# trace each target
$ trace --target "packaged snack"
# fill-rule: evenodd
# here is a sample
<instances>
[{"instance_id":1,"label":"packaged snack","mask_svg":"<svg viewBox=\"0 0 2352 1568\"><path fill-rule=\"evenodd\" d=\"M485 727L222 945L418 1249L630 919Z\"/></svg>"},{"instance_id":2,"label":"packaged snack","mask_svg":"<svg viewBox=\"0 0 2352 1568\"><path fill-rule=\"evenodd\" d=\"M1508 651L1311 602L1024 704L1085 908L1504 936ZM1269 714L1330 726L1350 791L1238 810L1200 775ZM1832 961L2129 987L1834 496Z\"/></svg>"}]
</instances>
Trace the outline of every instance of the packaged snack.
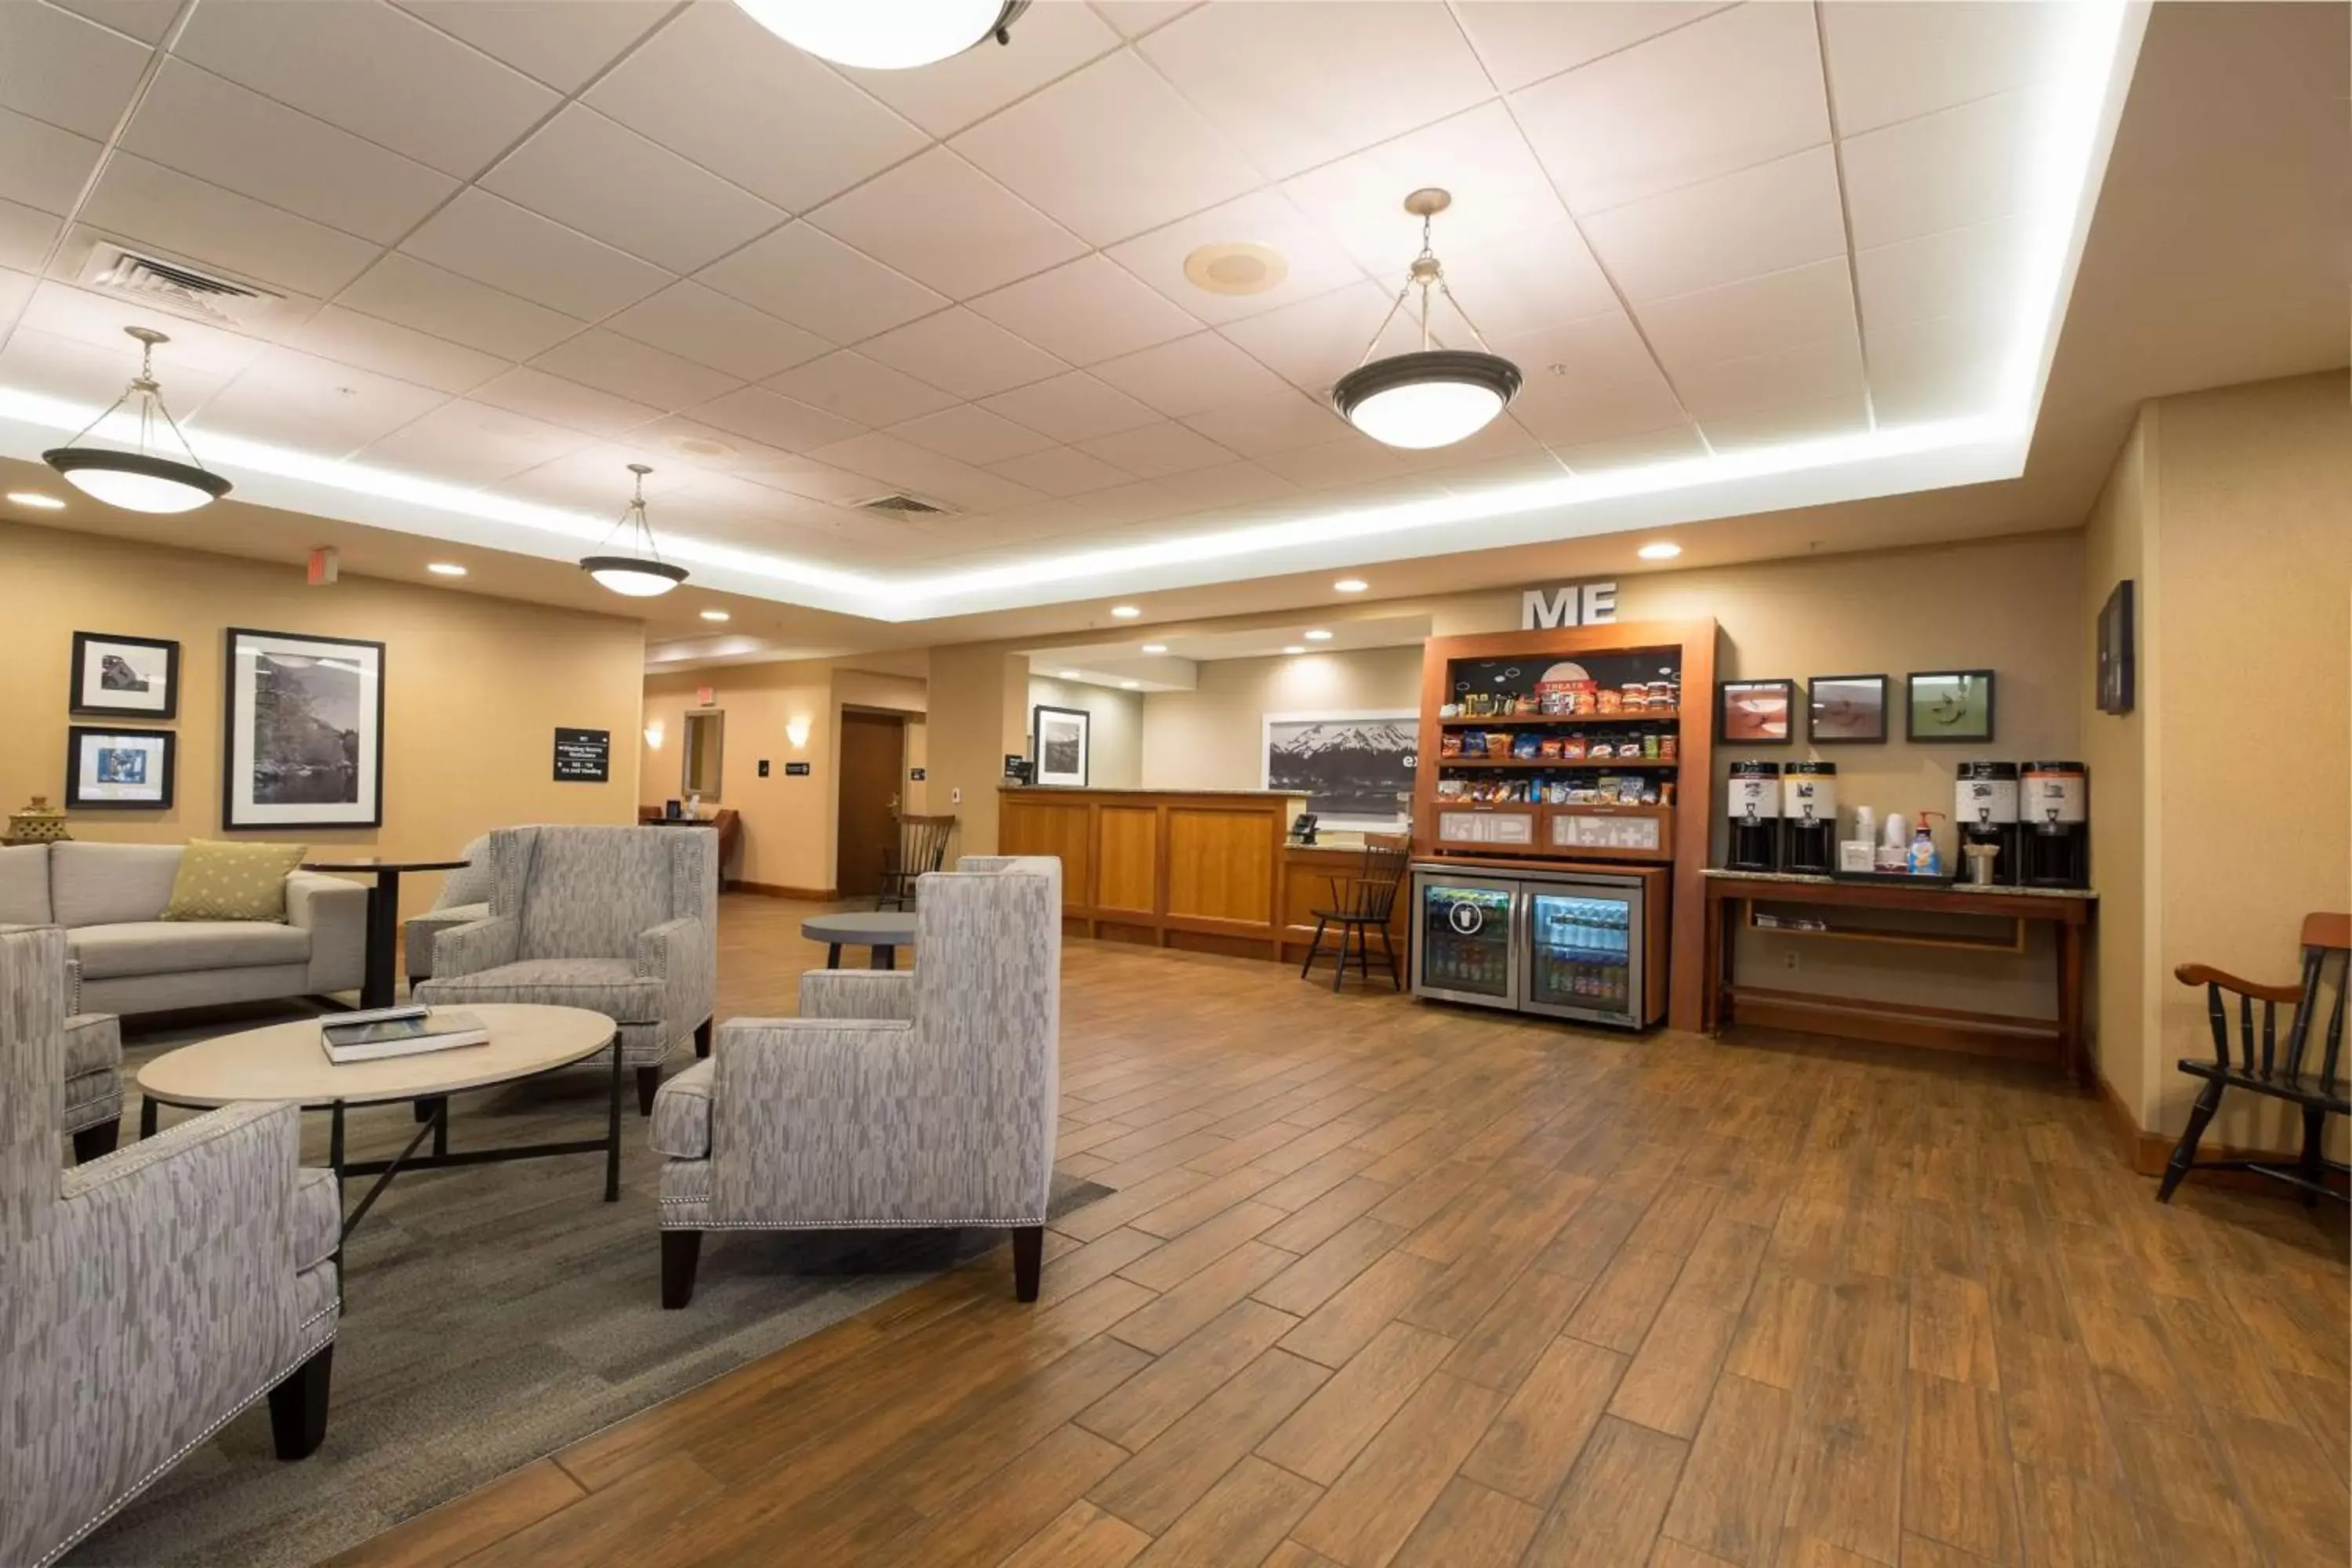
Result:
<instances>
[{"instance_id":1,"label":"packaged snack","mask_svg":"<svg viewBox=\"0 0 2352 1568\"><path fill-rule=\"evenodd\" d=\"M1599 760L1613 758L1616 753L1616 748L1612 742L1606 741L1593 742L1588 748L1586 754L1589 759Z\"/></svg>"},{"instance_id":2,"label":"packaged snack","mask_svg":"<svg viewBox=\"0 0 2352 1568\"><path fill-rule=\"evenodd\" d=\"M1456 731L1448 731L1441 735L1440 752L1442 757L1458 757L1463 753L1464 732Z\"/></svg>"},{"instance_id":3,"label":"packaged snack","mask_svg":"<svg viewBox=\"0 0 2352 1568\"><path fill-rule=\"evenodd\" d=\"M1596 693L1588 688L1575 692L1573 711L1574 715L1591 715L1598 711Z\"/></svg>"},{"instance_id":4,"label":"packaged snack","mask_svg":"<svg viewBox=\"0 0 2352 1568\"><path fill-rule=\"evenodd\" d=\"M1533 732L1519 732L1512 738L1512 755L1515 760L1528 761L1538 760L1540 754L1540 738Z\"/></svg>"},{"instance_id":5,"label":"packaged snack","mask_svg":"<svg viewBox=\"0 0 2352 1568\"><path fill-rule=\"evenodd\" d=\"M1655 761L1661 759L1661 737L1657 732L1653 731L1644 733L1642 737L1642 754L1644 759Z\"/></svg>"},{"instance_id":6,"label":"packaged snack","mask_svg":"<svg viewBox=\"0 0 2352 1568\"><path fill-rule=\"evenodd\" d=\"M1662 734L1659 738L1659 760L1671 762L1678 760L1679 745L1677 735L1670 732Z\"/></svg>"},{"instance_id":7,"label":"packaged snack","mask_svg":"<svg viewBox=\"0 0 2352 1568\"><path fill-rule=\"evenodd\" d=\"M1581 731L1571 732L1563 739L1560 754L1564 760L1580 760L1588 755L1587 739Z\"/></svg>"},{"instance_id":8,"label":"packaged snack","mask_svg":"<svg viewBox=\"0 0 2352 1568\"><path fill-rule=\"evenodd\" d=\"M1613 689L1604 689L1596 693L1597 711L1601 714L1614 714L1622 711L1622 699L1621 693Z\"/></svg>"},{"instance_id":9,"label":"packaged snack","mask_svg":"<svg viewBox=\"0 0 2352 1568\"><path fill-rule=\"evenodd\" d=\"M1538 756L1546 760L1559 759L1562 754L1562 739L1558 736L1546 736L1541 739Z\"/></svg>"},{"instance_id":10,"label":"packaged snack","mask_svg":"<svg viewBox=\"0 0 2352 1568\"><path fill-rule=\"evenodd\" d=\"M1485 735L1485 748L1487 757L1492 760L1507 760L1510 757L1513 736L1509 731L1487 731Z\"/></svg>"}]
</instances>

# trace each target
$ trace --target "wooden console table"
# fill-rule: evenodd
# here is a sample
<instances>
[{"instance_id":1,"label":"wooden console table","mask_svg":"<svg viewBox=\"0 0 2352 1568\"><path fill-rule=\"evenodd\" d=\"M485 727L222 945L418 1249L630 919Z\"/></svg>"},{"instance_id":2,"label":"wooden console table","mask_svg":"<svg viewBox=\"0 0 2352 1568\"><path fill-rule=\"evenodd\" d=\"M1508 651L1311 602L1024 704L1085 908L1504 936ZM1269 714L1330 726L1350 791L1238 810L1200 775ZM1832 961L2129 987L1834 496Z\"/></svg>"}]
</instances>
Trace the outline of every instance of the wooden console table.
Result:
<instances>
[{"instance_id":1,"label":"wooden console table","mask_svg":"<svg viewBox=\"0 0 2352 1568\"><path fill-rule=\"evenodd\" d=\"M1705 873L1706 918L1703 1028L1717 1036L1735 1021L1849 1037L1988 1055L2046 1060L2088 1082L2083 1037L2084 934L2096 900L2089 891L2008 888L1915 887L1818 877L1709 869ZM1737 935L1764 904L1908 911L2009 920L2016 934L2013 942L1895 931L1837 930L1811 933L1935 950L2021 951L2027 925L2044 921L2054 927L2056 1012L2053 1019L1818 994L1736 984Z\"/></svg>"}]
</instances>

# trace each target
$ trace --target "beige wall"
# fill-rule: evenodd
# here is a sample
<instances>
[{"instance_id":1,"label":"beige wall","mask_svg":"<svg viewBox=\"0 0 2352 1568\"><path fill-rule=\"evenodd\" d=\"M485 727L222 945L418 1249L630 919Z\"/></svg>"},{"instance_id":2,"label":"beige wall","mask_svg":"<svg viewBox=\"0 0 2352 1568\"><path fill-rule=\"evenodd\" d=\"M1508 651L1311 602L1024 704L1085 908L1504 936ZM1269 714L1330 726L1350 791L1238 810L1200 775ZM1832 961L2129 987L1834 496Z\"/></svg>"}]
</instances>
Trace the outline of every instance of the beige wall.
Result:
<instances>
[{"instance_id":1,"label":"beige wall","mask_svg":"<svg viewBox=\"0 0 2352 1568\"><path fill-rule=\"evenodd\" d=\"M1040 705L1082 710L1089 713L1088 784L1099 788L1135 788L1144 786L1142 758L1145 706L1142 694L1082 682L1066 682L1032 674L1027 680L1023 731L1027 737L1034 709ZM1018 750L1030 753L1034 748L1026 742Z\"/></svg>"},{"instance_id":2,"label":"beige wall","mask_svg":"<svg viewBox=\"0 0 2352 1568\"><path fill-rule=\"evenodd\" d=\"M953 815L960 818L954 854L992 853L996 846L997 800L1004 754L1025 751L1027 658L999 645L963 645L931 649L925 736L928 804L930 813Z\"/></svg>"},{"instance_id":3,"label":"beige wall","mask_svg":"<svg viewBox=\"0 0 2352 1568\"><path fill-rule=\"evenodd\" d=\"M352 853L447 856L489 826L540 822L626 822L634 819L644 641L639 622L517 603L461 591L348 576L331 586L307 587L300 568L38 528L0 524L0 626L5 626L10 668L0 689L0 811L14 810L37 792L61 805L68 723L171 729L178 734L174 806L167 811L87 811L69 819L76 838L173 842L220 832L225 631L231 626L362 638L384 643L385 716L382 828L243 831L236 837L295 840ZM67 711L72 634L79 629L180 641L182 694L176 721L73 718ZM551 776L555 727L609 729L614 742L608 784L555 783ZM404 902L413 911L432 902L439 879L421 875L404 882ZM203 512L190 518L189 537L203 538Z\"/></svg>"},{"instance_id":4,"label":"beige wall","mask_svg":"<svg viewBox=\"0 0 2352 1568\"><path fill-rule=\"evenodd\" d=\"M1416 646L1200 663L1195 690L1149 693L1144 700L1141 780L1148 788L1253 789L1264 788L1263 717L1273 712L1390 710L1418 713L1422 649Z\"/></svg>"}]
</instances>

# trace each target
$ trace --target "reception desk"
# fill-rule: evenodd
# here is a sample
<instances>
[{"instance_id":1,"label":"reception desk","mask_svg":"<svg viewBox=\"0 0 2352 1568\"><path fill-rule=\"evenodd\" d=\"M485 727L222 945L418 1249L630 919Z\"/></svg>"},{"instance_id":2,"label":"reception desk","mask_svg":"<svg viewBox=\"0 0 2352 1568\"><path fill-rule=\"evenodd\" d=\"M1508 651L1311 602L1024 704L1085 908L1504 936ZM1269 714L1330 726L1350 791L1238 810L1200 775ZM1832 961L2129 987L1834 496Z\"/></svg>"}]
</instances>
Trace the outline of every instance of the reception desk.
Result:
<instances>
[{"instance_id":1,"label":"reception desk","mask_svg":"<svg viewBox=\"0 0 2352 1568\"><path fill-rule=\"evenodd\" d=\"M1210 792L1005 786L999 801L999 853L1056 856L1062 860L1066 931L1075 935L1275 960L1303 958L1313 931L1312 908L1328 899L1330 875L1354 875L1358 853L1338 848L1292 847L1286 842L1290 823L1305 806L1305 795L1279 792Z\"/></svg>"}]
</instances>

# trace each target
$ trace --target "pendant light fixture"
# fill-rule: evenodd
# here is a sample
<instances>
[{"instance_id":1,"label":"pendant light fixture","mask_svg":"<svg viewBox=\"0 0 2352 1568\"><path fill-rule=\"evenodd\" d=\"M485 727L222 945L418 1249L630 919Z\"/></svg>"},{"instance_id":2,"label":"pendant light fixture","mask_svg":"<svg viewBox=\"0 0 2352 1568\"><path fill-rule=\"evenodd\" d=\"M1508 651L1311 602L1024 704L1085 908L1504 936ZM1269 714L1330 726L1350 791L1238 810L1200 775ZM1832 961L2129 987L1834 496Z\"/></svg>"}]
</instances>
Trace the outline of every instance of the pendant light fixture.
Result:
<instances>
[{"instance_id":1,"label":"pendant light fixture","mask_svg":"<svg viewBox=\"0 0 2352 1568\"><path fill-rule=\"evenodd\" d=\"M195 510L226 495L232 487L226 479L205 468L166 408L152 370L153 347L170 341L164 333L136 325L122 330L142 345L142 370L114 404L65 446L45 451L44 461L74 487L107 504L142 512L166 514ZM140 400L138 447L133 452L81 444L135 395ZM187 458L185 462L152 452L158 417Z\"/></svg>"},{"instance_id":2,"label":"pendant light fixture","mask_svg":"<svg viewBox=\"0 0 2352 1568\"><path fill-rule=\"evenodd\" d=\"M1423 243L1394 302L1369 343L1360 365L1335 384L1330 398L1337 412L1357 428L1384 445L1423 450L1458 443L1486 426L1509 405L1521 386L1521 374L1515 363L1488 351L1483 336L1452 295L1430 245L1432 218L1451 205L1449 192L1426 187L1409 195L1404 210L1422 218ZM1416 287L1420 291L1420 349L1376 360L1371 355ZM1476 351L1434 347L1431 316L1433 290L1445 300L1479 345Z\"/></svg>"},{"instance_id":3,"label":"pendant light fixture","mask_svg":"<svg viewBox=\"0 0 2352 1568\"><path fill-rule=\"evenodd\" d=\"M643 478L654 470L648 466L634 462L626 467L636 477L634 497L612 532L616 533L634 526L637 553L593 554L578 563L600 586L629 597L653 597L667 593L688 579L687 570L661 560L646 513L646 501L642 489ZM604 545L612 544L612 534L608 533Z\"/></svg>"},{"instance_id":4,"label":"pendant light fixture","mask_svg":"<svg viewBox=\"0 0 2352 1568\"><path fill-rule=\"evenodd\" d=\"M858 68L901 69L929 65L968 50L992 37L998 44L1008 44L1011 24L1028 7L1028 0L737 0L753 20L795 47L834 63Z\"/></svg>"}]
</instances>

